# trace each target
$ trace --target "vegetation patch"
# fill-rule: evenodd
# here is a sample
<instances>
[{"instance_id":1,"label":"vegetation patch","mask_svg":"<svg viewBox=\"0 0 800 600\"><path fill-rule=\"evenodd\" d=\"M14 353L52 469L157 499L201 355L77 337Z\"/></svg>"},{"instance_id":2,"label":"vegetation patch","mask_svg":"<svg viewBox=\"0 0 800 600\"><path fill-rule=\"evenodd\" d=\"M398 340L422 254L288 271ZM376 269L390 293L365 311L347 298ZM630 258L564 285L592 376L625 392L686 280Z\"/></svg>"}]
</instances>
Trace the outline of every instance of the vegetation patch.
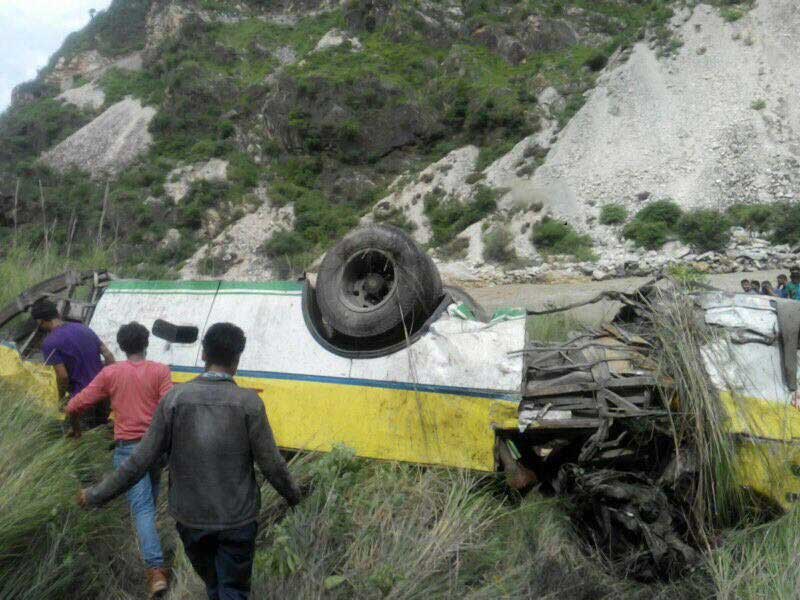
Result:
<instances>
[{"instance_id":1,"label":"vegetation patch","mask_svg":"<svg viewBox=\"0 0 800 600\"><path fill-rule=\"evenodd\" d=\"M504 224L497 224L490 229L483 237L483 257L486 261L499 264L507 264L517 260L517 255L513 245L514 238L508 226Z\"/></svg>"},{"instance_id":2,"label":"vegetation patch","mask_svg":"<svg viewBox=\"0 0 800 600\"><path fill-rule=\"evenodd\" d=\"M403 210L399 207L395 206L388 211L382 212L374 217L376 223L383 223L397 227L407 233L411 233L416 230L417 227L415 223L409 219Z\"/></svg>"},{"instance_id":3,"label":"vegetation patch","mask_svg":"<svg viewBox=\"0 0 800 600\"><path fill-rule=\"evenodd\" d=\"M623 223L627 219L628 213L627 209L622 204L606 204L601 208L599 222L604 225L615 225Z\"/></svg>"},{"instance_id":4,"label":"vegetation patch","mask_svg":"<svg viewBox=\"0 0 800 600\"><path fill-rule=\"evenodd\" d=\"M792 245L800 243L800 204L785 202L773 205L777 217L773 219L773 226L771 236L771 240L777 244L788 244Z\"/></svg>"},{"instance_id":5,"label":"vegetation patch","mask_svg":"<svg viewBox=\"0 0 800 600\"><path fill-rule=\"evenodd\" d=\"M434 247L441 246L448 243L466 228L487 216L496 209L496 202L497 190L485 186L479 185L472 199L462 203L457 200L444 197L443 193L430 192L424 199L424 213L428 217L432 231L432 238L431 243Z\"/></svg>"},{"instance_id":6,"label":"vegetation patch","mask_svg":"<svg viewBox=\"0 0 800 600\"><path fill-rule=\"evenodd\" d=\"M112 69L104 74L99 83L105 94L105 101L107 105L116 103L128 96L140 99L144 105L158 106L163 102L165 87L162 80L145 71L132 71L117 69Z\"/></svg>"},{"instance_id":7,"label":"vegetation patch","mask_svg":"<svg viewBox=\"0 0 800 600\"><path fill-rule=\"evenodd\" d=\"M567 255L573 255L577 260L586 261L596 260L596 256L592 250L593 244L590 236L579 234L570 224L547 217L532 227L532 241L537 250L544 254Z\"/></svg>"},{"instance_id":8,"label":"vegetation patch","mask_svg":"<svg viewBox=\"0 0 800 600\"><path fill-rule=\"evenodd\" d=\"M633 220L625 226L623 233L624 237L633 241L637 246L652 250L658 249L672 237L676 236L676 227L682 215L682 211L675 201L667 199L654 202L638 211Z\"/></svg>"},{"instance_id":9,"label":"vegetation patch","mask_svg":"<svg viewBox=\"0 0 800 600\"><path fill-rule=\"evenodd\" d=\"M776 222L777 215L774 207L766 204L752 204L738 203L729 207L727 211L727 216L730 220L732 224L746 229L755 233L762 233L770 231L774 226Z\"/></svg>"},{"instance_id":10,"label":"vegetation patch","mask_svg":"<svg viewBox=\"0 0 800 600\"><path fill-rule=\"evenodd\" d=\"M676 229L680 240L684 243L699 251L723 251L731 240L731 222L725 215L716 210L700 209L683 214L677 222Z\"/></svg>"}]
</instances>

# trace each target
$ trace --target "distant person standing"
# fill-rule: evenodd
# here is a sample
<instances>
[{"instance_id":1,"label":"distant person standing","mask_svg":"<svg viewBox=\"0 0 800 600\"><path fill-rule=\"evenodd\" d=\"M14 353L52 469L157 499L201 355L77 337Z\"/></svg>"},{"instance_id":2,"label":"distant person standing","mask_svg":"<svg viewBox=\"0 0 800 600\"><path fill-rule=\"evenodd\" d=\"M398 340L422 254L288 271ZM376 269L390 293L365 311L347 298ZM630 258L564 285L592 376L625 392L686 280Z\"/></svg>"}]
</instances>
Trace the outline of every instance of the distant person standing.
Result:
<instances>
[{"instance_id":1,"label":"distant person standing","mask_svg":"<svg viewBox=\"0 0 800 600\"><path fill-rule=\"evenodd\" d=\"M112 365L115 361L114 356L94 332L84 324L63 321L54 303L46 298L42 298L33 304L30 310L31 317L37 322L38 326L48 334L42 345L42 351L46 365L54 366L60 395L68 392L72 397L87 387L103 368L101 357L105 360L105 365ZM85 430L106 424L110 410L108 401L98 404L81 416L81 425Z\"/></svg>"},{"instance_id":2,"label":"distant person standing","mask_svg":"<svg viewBox=\"0 0 800 600\"><path fill-rule=\"evenodd\" d=\"M740 283L743 293L750 293L751 291L751 284L750 280L746 279L742 279Z\"/></svg>"},{"instance_id":3,"label":"distant person standing","mask_svg":"<svg viewBox=\"0 0 800 600\"><path fill-rule=\"evenodd\" d=\"M784 274L780 274L777 278L777 286L775 290L777 296L781 298L787 298L787 293L786 286L788 282L788 277Z\"/></svg>"},{"instance_id":4,"label":"distant person standing","mask_svg":"<svg viewBox=\"0 0 800 600\"><path fill-rule=\"evenodd\" d=\"M114 413L114 434L116 445L113 461L115 468L120 467L134 452L149 427L160 401L173 386L169 366L146 359L146 351L149 344L149 331L136 321L121 327L117 334L117 343L127 357L126 361L118 362L102 370L86 388L71 399L67 407L67 413L74 417L110 397ZM140 478L127 493L141 554L147 568L147 584L150 597L155 597L167 590L168 580L160 538L156 527L157 503L162 464L160 460Z\"/></svg>"},{"instance_id":5,"label":"distant person standing","mask_svg":"<svg viewBox=\"0 0 800 600\"><path fill-rule=\"evenodd\" d=\"M792 267L790 270L790 280L785 287L788 299L800 300L800 268L796 267Z\"/></svg>"}]
</instances>

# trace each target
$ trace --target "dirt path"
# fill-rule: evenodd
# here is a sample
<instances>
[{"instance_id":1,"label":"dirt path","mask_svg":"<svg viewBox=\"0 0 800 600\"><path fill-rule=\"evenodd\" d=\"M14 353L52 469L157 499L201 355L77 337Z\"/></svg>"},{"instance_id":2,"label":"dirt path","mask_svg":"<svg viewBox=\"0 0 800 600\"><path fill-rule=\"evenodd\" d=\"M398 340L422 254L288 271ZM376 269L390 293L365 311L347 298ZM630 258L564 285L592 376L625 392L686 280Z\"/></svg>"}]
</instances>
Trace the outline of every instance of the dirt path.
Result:
<instances>
[{"instance_id":1,"label":"dirt path","mask_svg":"<svg viewBox=\"0 0 800 600\"><path fill-rule=\"evenodd\" d=\"M563 305L590 299L605 290L630 291L646 282L649 278L641 277L633 277L598 282L594 281L571 283L545 284L518 284L466 289L472 296L489 310L494 310L501 307L518 306L530 309L538 309ZM709 284L725 291L737 291L743 278L775 281L779 271L767 271L754 273L737 273L714 275L709 276ZM588 323L595 323L611 317L618 307L618 303L602 301L594 305L583 307L569 312L577 318Z\"/></svg>"}]
</instances>

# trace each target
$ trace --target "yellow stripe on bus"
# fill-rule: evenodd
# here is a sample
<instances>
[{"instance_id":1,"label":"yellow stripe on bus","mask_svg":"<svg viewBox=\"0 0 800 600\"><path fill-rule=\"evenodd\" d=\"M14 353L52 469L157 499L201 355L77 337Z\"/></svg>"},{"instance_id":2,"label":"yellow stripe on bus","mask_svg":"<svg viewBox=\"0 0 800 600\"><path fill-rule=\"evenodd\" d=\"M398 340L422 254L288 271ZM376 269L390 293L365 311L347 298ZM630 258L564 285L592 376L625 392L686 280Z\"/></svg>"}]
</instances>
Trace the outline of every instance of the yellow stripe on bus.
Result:
<instances>
[{"instance_id":1,"label":"yellow stripe on bus","mask_svg":"<svg viewBox=\"0 0 800 600\"><path fill-rule=\"evenodd\" d=\"M344 444L363 457L461 468L490 472L495 470L495 429L514 429L517 423L517 402L434 393L304 381L236 377L239 386L256 389L264 402L278 444L281 448L328 452L337 444ZM172 373L176 384L193 379L196 375L188 373Z\"/></svg>"}]
</instances>

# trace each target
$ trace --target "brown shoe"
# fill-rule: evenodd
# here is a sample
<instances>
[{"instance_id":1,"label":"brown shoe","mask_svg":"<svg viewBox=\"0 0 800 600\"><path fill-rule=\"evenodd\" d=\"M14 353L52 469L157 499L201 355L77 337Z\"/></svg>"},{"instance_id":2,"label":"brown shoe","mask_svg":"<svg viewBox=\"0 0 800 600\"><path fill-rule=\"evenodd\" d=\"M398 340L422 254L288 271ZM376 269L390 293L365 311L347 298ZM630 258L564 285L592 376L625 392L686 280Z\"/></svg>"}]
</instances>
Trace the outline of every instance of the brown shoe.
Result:
<instances>
[{"instance_id":1,"label":"brown shoe","mask_svg":"<svg viewBox=\"0 0 800 600\"><path fill-rule=\"evenodd\" d=\"M161 568L153 568L147 570L148 598L156 598L161 596L168 588L168 570Z\"/></svg>"}]
</instances>

